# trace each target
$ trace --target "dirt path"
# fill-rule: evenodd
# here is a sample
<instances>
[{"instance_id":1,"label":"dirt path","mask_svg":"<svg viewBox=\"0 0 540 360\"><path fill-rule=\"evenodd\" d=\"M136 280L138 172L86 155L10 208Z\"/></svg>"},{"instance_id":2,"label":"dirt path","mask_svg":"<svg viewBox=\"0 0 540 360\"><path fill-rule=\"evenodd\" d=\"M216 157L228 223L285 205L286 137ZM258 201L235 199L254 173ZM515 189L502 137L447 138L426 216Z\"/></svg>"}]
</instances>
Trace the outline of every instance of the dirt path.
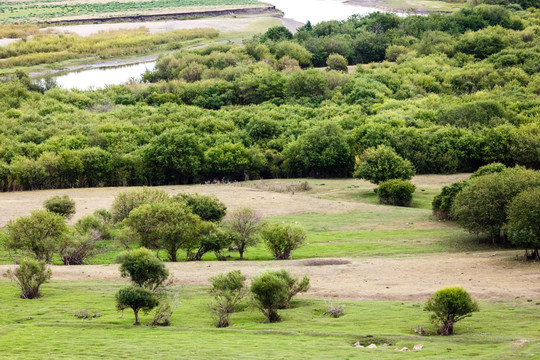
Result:
<instances>
[{"instance_id":1,"label":"dirt path","mask_svg":"<svg viewBox=\"0 0 540 360\"><path fill-rule=\"evenodd\" d=\"M458 254L417 257L395 258L349 259L349 264L337 265L307 266L311 263L319 260L267 261L269 262L249 261L170 263L168 267L178 284L189 285L207 285L209 277L222 272L239 269L250 278L264 269L285 268L298 275L307 275L311 277L312 288L306 296L361 300L360 299L414 301L424 300L436 290L444 286L459 285L464 287L476 297L482 299L512 299L517 296L528 299L540 299L540 263L525 263L512 259L513 253L506 252L501 254L493 253ZM119 277L117 265L90 265L88 266L53 266L53 279L69 281L93 280L114 281L126 281ZM4 265L0 267L1 274L10 266Z\"/></svg>"}]
</instances>

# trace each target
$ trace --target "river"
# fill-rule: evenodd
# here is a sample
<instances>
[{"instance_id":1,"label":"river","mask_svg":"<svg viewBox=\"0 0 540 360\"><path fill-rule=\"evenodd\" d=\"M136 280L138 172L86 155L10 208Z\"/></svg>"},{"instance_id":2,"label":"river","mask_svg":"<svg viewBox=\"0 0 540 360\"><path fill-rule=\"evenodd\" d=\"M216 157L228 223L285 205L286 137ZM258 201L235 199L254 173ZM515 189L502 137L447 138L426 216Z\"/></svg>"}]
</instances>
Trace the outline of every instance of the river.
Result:
<instances>
[{"instance_id":1,"label":"river","mask_svg":"<svg viewBox=\"0 0 540 360\"><path fill-rule=\"evenodd\" d=\"M382 11L376 8L352 5L342 0L264 0L264 2L274 5L284 13L284 17L290 19L303 23L309 21L313 24L323 21L334 20L344 20L354 14L360 14L364 15L373 12ZM52 77L60 87L67 89L73 89L86 90L92 88L97 89L104 88L109 85L116 85L125 83L133 79L138 80L146 70L152 70L155 65L155 61L124 66L101 68L69 73Z\"/></svg>"}]
</instances>

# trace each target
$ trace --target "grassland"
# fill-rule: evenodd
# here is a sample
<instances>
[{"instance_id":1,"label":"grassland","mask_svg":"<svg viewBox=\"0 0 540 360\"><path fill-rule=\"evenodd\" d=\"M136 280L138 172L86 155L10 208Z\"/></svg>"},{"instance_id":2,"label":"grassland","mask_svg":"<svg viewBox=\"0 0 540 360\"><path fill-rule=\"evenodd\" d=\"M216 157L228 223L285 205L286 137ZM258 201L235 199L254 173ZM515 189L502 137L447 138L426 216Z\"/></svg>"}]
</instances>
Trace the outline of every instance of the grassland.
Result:
<instances>
[{"instance_id":1,"label":"grassland","mask_svg":"<svg viewBox=\"0 0 540 360\"><path fill-rule=\"evenodd\" d=\"M13 0L0 2L0 23L6 24L11 23L41 23L51 21L59 21L72 19L99 18L104 19L117 16L131 16L156 14L190 12L197 11L213 11L262 6L260 2L256 0L163 0L110 1L90 0L69 1L64 0Z\"/></svg>"}]
</instances>

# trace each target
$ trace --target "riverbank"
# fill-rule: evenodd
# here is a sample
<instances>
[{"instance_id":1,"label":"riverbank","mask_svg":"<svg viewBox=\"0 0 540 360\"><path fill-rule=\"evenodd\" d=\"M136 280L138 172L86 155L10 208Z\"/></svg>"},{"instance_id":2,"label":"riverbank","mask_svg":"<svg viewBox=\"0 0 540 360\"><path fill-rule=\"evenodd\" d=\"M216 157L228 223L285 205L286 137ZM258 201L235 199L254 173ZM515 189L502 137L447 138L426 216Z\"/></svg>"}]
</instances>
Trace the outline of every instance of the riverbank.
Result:
<instances>
[{"instance_id":1,"label":"riverbank","mask_svg":"<svg viewBox=\"0 0 540 360\"><path fill-rule=\"evenodd\" d=\"M348 0L344 3L351 6L367 7L371 7L386 11L394 12L402 14L413 14L426 15L430 13L450 13L458 10L462 8L466 5L466 1L458 3L454 3L442 1L422 0Z\"/></svg>"}]
</instances>

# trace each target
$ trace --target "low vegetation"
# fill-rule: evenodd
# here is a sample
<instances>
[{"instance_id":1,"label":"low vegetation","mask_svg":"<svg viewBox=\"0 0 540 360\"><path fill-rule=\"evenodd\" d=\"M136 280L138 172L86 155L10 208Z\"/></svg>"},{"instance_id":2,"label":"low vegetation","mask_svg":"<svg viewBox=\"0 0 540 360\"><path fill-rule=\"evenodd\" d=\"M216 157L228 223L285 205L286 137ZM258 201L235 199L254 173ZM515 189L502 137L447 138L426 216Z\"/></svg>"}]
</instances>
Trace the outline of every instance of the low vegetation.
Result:
<instances>
[{"instance_id":1,"label":"low vegetation","mask_svg":"<svg viewBox=\"0 0 540 360\"><path fill-rule=\"evenodd\" d=\"M32 259L23 259L14 270L8 270L5 275L13 280L15 284L19 287L21 291L20 298L25 299L35 299L41 297L40 287L51 278L52 274L51 270L47 268L47 266L45 262Z\"/></svg>"}]
</instances>

